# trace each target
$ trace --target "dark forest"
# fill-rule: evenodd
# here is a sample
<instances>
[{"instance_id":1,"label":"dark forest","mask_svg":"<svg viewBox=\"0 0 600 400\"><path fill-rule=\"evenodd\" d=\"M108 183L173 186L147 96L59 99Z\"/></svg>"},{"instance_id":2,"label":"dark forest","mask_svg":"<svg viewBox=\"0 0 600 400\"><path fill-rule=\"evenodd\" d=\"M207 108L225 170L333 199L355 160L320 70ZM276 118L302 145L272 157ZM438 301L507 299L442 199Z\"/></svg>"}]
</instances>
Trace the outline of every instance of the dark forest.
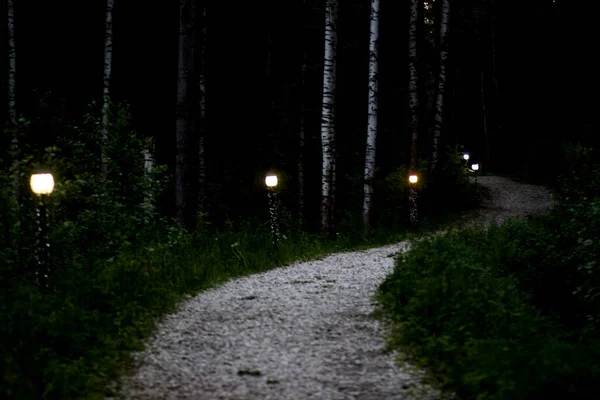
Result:
<instances>
[{"instance_id":1,"label":"dark forest","mask_svg":"<svg viewBox=\"0 0 600 400\"><path fill-rule=\"evenodd\" d=\"M372 0L337 0L335 89L330 114L326 114L327 46L326 20L332 0L269 0L254 2L113 0L110 75L106 81L107 0L5 0L2 7L4 26L0 47L0 277L0 333L10 338L1 345L0 398L96 398L108 381L131 366L129 356L152 331L154 317L170 312L181 298L237 276L254 273L323 254L389 243L427 230L479 206L489 193L477 186L477 176L503 176L550 187L565 204L554 228L573 211L583 227L599 208L583 205L598 199L599 85L593 1L539 0L482 0L380 1L377 48L376 135L374 177L366 178ZM597 264L577 263L566 255L588 238L572 225L573 239L557 239L556 259L577 270L594 264L593 277L575 286L595 292L600 280ZM29 188L30 175L36 171L53 172L55 187L52 195L35 196ZM265 188L266 173L278 175L277 189ZM598 300L590 293L585 306L597 313ZM368 184L373 195L368 212L363 208ZM326 172L325 161L332 154L332 173ZM15 355L20 353L37 360L31 364ZM323 136L326 124L333 126L332 136ZM51 252L37 253L45 240ZM418 184L409 184L409 174L418 175ZM600 254L596 241L588 257ZM442 14L449 5L447 26Z\"/></svg>"}]
</instances>

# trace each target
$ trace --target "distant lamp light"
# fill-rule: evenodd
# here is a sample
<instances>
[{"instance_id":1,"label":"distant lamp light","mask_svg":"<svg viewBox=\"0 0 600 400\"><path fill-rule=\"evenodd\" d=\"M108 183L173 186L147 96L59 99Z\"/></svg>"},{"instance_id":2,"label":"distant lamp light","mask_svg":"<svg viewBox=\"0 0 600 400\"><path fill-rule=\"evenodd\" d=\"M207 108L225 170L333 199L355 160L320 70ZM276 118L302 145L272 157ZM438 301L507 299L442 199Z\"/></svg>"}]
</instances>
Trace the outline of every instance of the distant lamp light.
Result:
<instances>
[{"instance_id":1,"label":"distant lamp light","mask_svg":"<svg viewBox=\"0 0 600 400\"><path fill-rule=\"evenodd\" d=\"M470 157L471 156L467 153L464 153L463 155L463 159L466 161L468 161Z\"/></svg>"},{"instance_id":2,"label":"distant lamp light","mask_svg":"<svg viewBox=\"0 0 600 400\"><path fill-rule=\"evenodd\" d=\"M30 182L30 186L32 191L37 195L47 195L51 194L54 188L54 181L52 173L37 173L31 175Z\"/></svg>"},{"instance_id":3,"label":"distant lamp light","mask_svg":"<svg viewBox=\"0 0 600 400\"><path fill-rule=\"evenodd\" d=\"M277 176L273 174L270 174L266 176L265 181L266 186L270 188L276 187L278 183L278 179Z\"/></svg>"},{"instance_id":4,"label":"distant lamp light","mask_svg":"<svg viewBox=\"0 0 600 400\"><path fill-rule=\"evenodd\" d=\"M478 171L479 169L479 164L472 164L471 168L472 168L473 171Z\"/></svg>"},{"instance_id":5,"label":"distant lamp light","mask_svg":"<svg viewBox=\"0 0 600 400\"><path fill-rule=\"evenodd\" d=\"M413 184L417 183L418 181L418 176L414 174L409 176L409 182Z\"/></svg>"}]
</instances>

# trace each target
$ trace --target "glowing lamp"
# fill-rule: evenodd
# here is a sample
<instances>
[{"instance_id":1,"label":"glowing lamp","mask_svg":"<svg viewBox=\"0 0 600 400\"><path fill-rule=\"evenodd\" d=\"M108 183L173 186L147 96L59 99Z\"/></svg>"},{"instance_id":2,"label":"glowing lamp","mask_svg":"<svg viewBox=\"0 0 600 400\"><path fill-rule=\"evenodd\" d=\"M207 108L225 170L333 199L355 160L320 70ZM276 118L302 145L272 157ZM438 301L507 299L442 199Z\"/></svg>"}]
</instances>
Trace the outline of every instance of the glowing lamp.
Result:
<instances>
[{"instance_id":1,"label":"glowing lamp","mask_svg":"<svg viewBox=\"0 0 600 400\"><path fill-rule=\"evenodd\" d=\"M418 178L416 174L415 176L414 174L409 176L409 182L413 184L417 183L418 182Z\"/></svg>"},{"instance_id":2,"label":"glowing lamp","mask_svg":"<svg viewBox=\"0 0 600 400\"><path fill-rule=\"evenodd\" d=\"M479 169L479 164L473 164L471 167L473 171L478 171Z\"/></svg>"},{"instance_id":3,"label":"glowing lamp","mask_svg":"<svg viewBox=\"0 0 600 400\"><path fill-rule=\"evenodd\" d=\"M54 186L54 181L52 173L37 173L31 175L30 182L30 186L32 191L37 195L48 195L52 193Z\"/></svg>"},{"instance_id":4,"label":"glowing lamp","mask_svg":"<svg viewBox=\"0 0 600 400\"><path fill-rule=\"evenodd\" d=\"M464 153L463 155L463 159L466 161L468 161L470 157L471 156L467 153Z\"/></svg>"},{"instance_id":5,"label":"glowing lamp","mask_svg":"<svg viewBox=\"0 0 600 400\"><path fill-rule=\"evenodd\" d=\"M270 174L266 176L265 181L266 186L270 188L276 187L278 183L278 179L276 175Z\"/></svg>"}]
</instances>

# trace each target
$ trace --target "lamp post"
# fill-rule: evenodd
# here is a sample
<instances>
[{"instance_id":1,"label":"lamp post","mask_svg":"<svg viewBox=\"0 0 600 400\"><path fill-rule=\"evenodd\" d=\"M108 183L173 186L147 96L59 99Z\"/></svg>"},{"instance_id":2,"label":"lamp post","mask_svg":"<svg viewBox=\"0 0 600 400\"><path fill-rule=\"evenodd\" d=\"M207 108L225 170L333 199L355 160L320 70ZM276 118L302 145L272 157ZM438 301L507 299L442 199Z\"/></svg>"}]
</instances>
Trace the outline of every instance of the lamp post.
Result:
<instances>
[{"instance_id":1,"label":"lamp post","mask_svg":"<svg viewBox=\"0 0 600 400\"><path fill-rule=\"evenodd\" d=\"M37 263L36 276L36 281L38 285L44 289L48 289L48 278L50 267L49 249L50 245L48 239L48 228L47 213L45 203L46 197L50 195L54 188L54 180L52 174L47 172L40 172L31 174L30 182L30 186L33 193L37 195L38 199L38 206L36 211L38 228L37 235L38 253L36 259Z\"/></svg>"},{"instance_id":2,"label":"lamp post","mask_svg":"<svg viewBox=\"0 0 600 400\"><path fill-rule=\"evenodd\" d=\"M273 238L273 243L276 250L278 247L279 235L278 220L276 198L276 193L274 190L278 183L278 177L274 174L267 174L265 178L265 183L267 187L268 191L269 205L269 211L271 230Z\"/></svg>"},{"instance_id":3,"label":"lamp post","mask_svg":"<svg viewBox=\"0 0 600 400\"><path fill-rule=\"evenodd\" d=\"M417 192L416 185L418 181L418 176L415 174L411 174L409 177L409 213L410 221L412 225L416 225L418 222L418 215L417 196Z\"/></svg>"},{"instance_id":4,"label":"lamp post","mask_svg":"<svg viewBox=\"0 0 600 400\"><path fill-rule=\"evenodd\" d=\"M480 167L478 163L476 163L471 165L471 169L472 169L474 173L476 189L477 189L477 179L478 171Z\"/></svg>"}]
</instances>

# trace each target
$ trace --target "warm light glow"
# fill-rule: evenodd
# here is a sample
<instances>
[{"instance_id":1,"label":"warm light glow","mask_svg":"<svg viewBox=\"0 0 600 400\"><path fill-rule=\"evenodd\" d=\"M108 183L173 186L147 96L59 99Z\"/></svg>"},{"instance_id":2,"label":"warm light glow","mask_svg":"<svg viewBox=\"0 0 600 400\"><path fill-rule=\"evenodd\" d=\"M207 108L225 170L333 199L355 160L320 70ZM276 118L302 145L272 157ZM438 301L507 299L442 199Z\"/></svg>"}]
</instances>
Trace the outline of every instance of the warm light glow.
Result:
<instances>
[{"instance_id":1,"label":"warm light glow","mask_svg":"<svg viewBox=\"0 0 600 400\"><path fill-rule=\"evenodd\" d=\"M467 153L464 153L463 155L463 159L466 161L468 161L470 157L471 156Z\"/></svg>"},{"instance_id":2,"label":"warm light glow","mask_svg":"<svg viewBox=\"0 0 600 400\"><path fill-rule=\"evenodd\" d=\"M266 186L270 188L273 187L277 186L278 182L278 179L276 175L268 174L265 179Z\"/></svg>"},{"instance_id":3,"label":"warm light glow","mask_svg":"<svg viewBox=\"0 0 600 400\"><path fill-rule=\"evenodd\" d=\"M30 186L32 191L37 195L50 194L52 193L54 186L54 180L52 174L48 173L43 173L39 174L32 174L30 180Z\"/></svg>"},{"instance_id":4,"label":"warm light glow","mask_svg":"<svg viewBox=\"0 0 600 400\"><path fill-rule=\"evenodd\" d=\"M478 171L479 169L479 164L473 164L471 167L473 171Z\"/></svg>"},{"instance_id":5,"label":"warm light glow","mask_svg":"<svg viewBox=\"0 0 600 400\"><path fill-rule=\"evenodd\" d=\"M417 183L418 179L417 175L413 175L415 174L409 176L409 182L415 184L413 183Z\"/></svg>"}]
</instances>

